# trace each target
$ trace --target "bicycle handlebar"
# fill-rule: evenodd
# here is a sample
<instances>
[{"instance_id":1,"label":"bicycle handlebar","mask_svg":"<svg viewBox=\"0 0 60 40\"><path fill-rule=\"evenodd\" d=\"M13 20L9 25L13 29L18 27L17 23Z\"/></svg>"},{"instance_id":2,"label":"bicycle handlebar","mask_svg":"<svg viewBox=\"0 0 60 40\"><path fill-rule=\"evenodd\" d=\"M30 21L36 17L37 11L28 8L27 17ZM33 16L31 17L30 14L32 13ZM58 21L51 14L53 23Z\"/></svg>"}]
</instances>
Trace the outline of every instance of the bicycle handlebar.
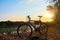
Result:
<instances>
[{"instance_id":1,"label":"bicycle handlebar","mask_svg":"<svg viewBox=\"0 0 60 40\"><path fill-rule=\"evenodd\" d=\"M29 20L30 22L31 19L29 14L27 17Z\"/></svg>"}]
</instances>

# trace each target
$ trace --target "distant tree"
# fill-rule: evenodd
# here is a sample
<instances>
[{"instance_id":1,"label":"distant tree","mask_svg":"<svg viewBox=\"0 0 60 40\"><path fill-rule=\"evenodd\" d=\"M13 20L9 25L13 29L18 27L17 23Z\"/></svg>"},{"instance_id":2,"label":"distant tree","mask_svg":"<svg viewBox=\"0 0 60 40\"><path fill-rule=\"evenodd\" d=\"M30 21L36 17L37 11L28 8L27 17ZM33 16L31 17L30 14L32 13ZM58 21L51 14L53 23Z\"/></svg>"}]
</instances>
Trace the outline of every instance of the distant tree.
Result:
<instances>
[{"instance_id":1,"label":"distant tree","mask_svg":"<svg viewBox=\"0 0 60 40\"><path fill-rule=\"evenodd\" d=\"M55 17L55 21L56 25L60 27L60 0L50 0L50 3L54 3L54 2L56 3L52 6L49 7L51 8L53 7L56 8L57 10Z\"/></svg>"}]
</instances>

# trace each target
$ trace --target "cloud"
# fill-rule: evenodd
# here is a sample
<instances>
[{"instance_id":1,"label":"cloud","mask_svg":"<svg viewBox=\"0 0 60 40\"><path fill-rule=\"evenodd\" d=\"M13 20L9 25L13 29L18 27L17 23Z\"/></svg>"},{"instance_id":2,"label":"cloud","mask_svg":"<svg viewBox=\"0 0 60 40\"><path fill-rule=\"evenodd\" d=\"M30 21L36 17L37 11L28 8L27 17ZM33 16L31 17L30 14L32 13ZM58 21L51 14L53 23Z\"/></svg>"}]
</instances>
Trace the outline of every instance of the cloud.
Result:
<instances>
[{"instance_id":1,"label":"cloud","mask_svg":"<svg viewBox=\"0 0 60 40\"><path fill-rule=\"evenodd\" d=\"M34 2L34 0L25 0L29 3Z\"/></svg>"}]
</instances>

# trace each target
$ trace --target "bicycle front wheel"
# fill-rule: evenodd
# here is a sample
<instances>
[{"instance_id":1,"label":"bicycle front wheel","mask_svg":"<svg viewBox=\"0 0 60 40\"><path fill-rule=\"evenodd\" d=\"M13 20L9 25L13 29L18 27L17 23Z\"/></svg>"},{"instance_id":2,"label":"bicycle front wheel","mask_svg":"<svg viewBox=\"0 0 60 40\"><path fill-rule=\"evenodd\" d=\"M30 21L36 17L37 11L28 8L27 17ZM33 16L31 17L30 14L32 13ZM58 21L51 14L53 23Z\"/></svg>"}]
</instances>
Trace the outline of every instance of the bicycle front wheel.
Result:
<instances>
[{"instance_id":1,"label":"bicycle front wheel","mask_svg":"<svg viewBox=\"0 0 60 40\"><path fill-rule=\"evenodd\" d=\"M29 38L32 34L32 29L30 25L25 23L23 25L22 23L19 27L18 25L17 31L18 35L21 39L25 39Z\"/></svg>"},{"instance_id":2,"label":"bicycle front wheel","mask_svg":"<svg viewBox=\"0 0 60 40\"><path fill-rule=\"evenodd\" d=\"M47 25L44 23L42 23L39 28L39 32L41 35L46 34L47 34L48 30L48 25Z\"/></svg>"}]
</instances>

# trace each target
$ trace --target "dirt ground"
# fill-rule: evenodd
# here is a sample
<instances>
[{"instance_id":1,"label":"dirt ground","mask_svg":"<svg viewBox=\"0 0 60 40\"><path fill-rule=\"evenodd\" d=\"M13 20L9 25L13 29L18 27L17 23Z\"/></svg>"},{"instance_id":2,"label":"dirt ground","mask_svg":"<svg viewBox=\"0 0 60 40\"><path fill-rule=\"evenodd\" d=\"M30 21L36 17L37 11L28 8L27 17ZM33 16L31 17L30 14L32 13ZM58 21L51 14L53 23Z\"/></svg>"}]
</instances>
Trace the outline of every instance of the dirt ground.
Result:
<instances>
[{"instance_id":1,"label":"dirt ground","mask_svg":"<svg viewBox=\"0 0 60 40\"><path fill-rule=\"evenodd\" d=\"M48 35L47 33L48 37L48 40L60 40L60 29L57 29L53 27L50 27L48 30ZM16 35L2 35L1 37L0 35L0 40L22 40ZM37 32L33 32L32 36L38 36L39 38L39 33Z\"/></svg>"}]
</instances>

